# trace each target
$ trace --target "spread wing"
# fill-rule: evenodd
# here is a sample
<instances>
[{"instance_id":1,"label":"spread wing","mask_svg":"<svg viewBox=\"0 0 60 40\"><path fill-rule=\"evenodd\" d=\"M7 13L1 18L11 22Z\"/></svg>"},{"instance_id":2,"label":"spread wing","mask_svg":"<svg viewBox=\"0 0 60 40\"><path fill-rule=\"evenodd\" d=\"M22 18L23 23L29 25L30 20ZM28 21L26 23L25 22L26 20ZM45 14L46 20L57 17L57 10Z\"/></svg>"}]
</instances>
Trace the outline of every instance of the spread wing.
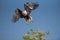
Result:
<instances>
[{"instance_id":1,"label":"spread wing","mask_svg":"<svg viewBox=\"0 0 60 40\"><path fill-rule=\"evenodd\" d=\"M29 13L32 11L29 7L29 4L28 6L25 2L24 7L28 14Z\"/></svg>"},{"instance_id":2,"label":"spread wing","mask_svg":"<svg viewBox=\"0 0 60 40\"><path fill-rule=\"evenodd\" d=\"M26 2L25 4L24 2L24 7L26 11L30 13L31 11L36 9L39 5L39 4L31 2Z\"/></svg>"},{"instance_id":3,"label":"spread wing","mask_svg":"<svg viewBox=\"0 0 60 40\"><path fill-rule=\"evenodd\" d=\"M19 18L22 18L22 11L21 10L17 8L15 11L15 14L13 16L12 21L15 22L19 20Z\"/></svg>"}]
</instances>

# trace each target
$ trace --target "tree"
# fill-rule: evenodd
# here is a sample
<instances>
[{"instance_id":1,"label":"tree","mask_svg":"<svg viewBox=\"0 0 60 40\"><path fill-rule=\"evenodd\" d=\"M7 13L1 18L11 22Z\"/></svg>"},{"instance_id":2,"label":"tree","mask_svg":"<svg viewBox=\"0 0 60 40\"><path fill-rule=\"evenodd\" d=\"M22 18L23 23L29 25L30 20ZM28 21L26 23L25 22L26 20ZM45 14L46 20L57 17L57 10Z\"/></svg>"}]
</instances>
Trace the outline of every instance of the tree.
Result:
<instances>
[{"instance_id":1,"label":"tree","mask_svg":"<svg viewBox=\"0 0 60 40\"><path fill-rule=\"evenodd\" d=\"M50 33L49 31L45 33L44 33L40 30L39 29L36 33L33 28L32 30L31 28L30 32L27 32L27 34L24 34L23 37L24 40L45 40L44 36L47 35L51 34Z\"/></svg>"}]
</instances>

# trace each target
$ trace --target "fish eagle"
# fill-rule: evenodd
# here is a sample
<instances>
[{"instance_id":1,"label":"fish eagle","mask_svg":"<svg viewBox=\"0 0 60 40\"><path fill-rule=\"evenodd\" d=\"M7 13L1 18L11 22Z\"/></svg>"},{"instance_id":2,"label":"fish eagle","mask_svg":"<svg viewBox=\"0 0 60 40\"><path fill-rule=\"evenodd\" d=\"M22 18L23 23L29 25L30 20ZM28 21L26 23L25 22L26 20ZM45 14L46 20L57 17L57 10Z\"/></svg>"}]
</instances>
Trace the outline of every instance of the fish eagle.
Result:
<instances>
[{"instance_id":1,"label":"fish eagle","mask_svg":"<svg viewBox=\"0 0 60 40\"><path fill-rule=\"evenodd\" d=\"M39 4L31 2L28 2L24 3L24 9L26 10L22 11L18 8L16 9L12 19L14 23L15 22L17 21L21 18L23 18L27 21L25 22L31 22L32 21L32 17L30 15L31 12L36 9L39 5Z\"/></svg>"}]
</instances>

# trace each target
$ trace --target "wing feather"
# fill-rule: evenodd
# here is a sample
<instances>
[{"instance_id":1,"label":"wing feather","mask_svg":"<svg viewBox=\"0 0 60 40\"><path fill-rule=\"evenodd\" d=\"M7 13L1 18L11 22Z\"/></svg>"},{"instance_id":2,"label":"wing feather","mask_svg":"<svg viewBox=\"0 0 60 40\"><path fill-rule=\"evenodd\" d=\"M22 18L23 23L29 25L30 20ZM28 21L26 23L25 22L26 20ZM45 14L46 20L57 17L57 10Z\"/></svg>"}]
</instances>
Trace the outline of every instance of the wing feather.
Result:
<instances>
[{"instance_id":1,"label":"wing feather","mask_svg":"<svg viewBox=\"0 0 60 40\"><path fill-rule=\"evenodd\" d=\"M12 21L15 22L19 20L19 18L22 18L21 14L22 16L22 11L21 10L17 8L15 11L15 14L13 16Z\"/></svg>"},{"instance_id":2,"label":"wing feather","mask_svg":"<svg viewBox=\"0 0 60 40\"><path fill-rule=\"evenodd\" d=\"M25 9L29 14L32 10L28 7L30 6L25 3L24 6Z\"/></svg>"},{"instance_id":3,"label":"wing feather","mask_svg":"<svg viewBox=\"0 0 60 40\"><path fill-rule=\"evenodd\" d=\"M35 10L39 5L39 4L31 2L26 2L24 5L25 10L29 12L30 11Z\"/></svg>"}]
</instances>

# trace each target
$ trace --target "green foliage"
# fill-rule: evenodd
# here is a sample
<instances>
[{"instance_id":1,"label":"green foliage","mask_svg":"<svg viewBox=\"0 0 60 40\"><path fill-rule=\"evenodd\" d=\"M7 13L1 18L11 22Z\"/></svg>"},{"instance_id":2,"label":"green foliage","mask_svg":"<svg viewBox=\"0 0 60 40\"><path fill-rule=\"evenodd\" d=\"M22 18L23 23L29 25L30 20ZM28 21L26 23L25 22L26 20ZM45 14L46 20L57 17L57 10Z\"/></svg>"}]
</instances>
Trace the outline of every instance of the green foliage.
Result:
<instances>
[{"instance_id":1,"label":"green foliage","mask_svg":"<svg viewBox=\"0 0 60 40\"><path fill-rule=\"evenodd\" d=\"M32 30L31 28L31 31L26 34L23 35L23 39L26 40L45 40L44 36L47 34L48 35L51 33L49 31L45 33L44 33L40 30L39 29L36 33L33 28Z\"/></svg>"}]
</instances>

